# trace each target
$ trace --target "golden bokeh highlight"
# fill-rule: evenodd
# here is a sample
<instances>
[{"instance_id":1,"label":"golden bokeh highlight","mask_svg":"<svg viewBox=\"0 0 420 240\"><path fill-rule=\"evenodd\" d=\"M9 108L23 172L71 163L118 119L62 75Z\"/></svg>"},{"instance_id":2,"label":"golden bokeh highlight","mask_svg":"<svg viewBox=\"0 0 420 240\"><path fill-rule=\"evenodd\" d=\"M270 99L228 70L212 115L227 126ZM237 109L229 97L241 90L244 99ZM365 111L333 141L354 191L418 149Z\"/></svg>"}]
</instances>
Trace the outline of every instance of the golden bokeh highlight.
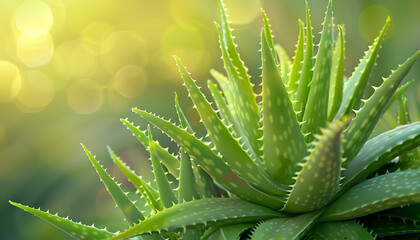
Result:
<instances>
[{"instance_id":1,"label":"golden bokeh highlight","mask_svg":"<svg viewBox=\"0 0 420 240\"><path fill-rule=\"evenodd\" d=\"M82 42L84 47L94 55L98 55L100 54L101 46L103 42L113 31L114 30L113 26L112 26L107 23L97 21L99 22L93 22L83 29L82 36Z\"/></svg>"},{"instance_id":2,"label":"golden bokeh highlight","mask_svg":"<svg viewBox=\"0 0 420 240\"><path fill-rule=\"evenodd\" d=\"M136 65L125 65L116 73L113 79L113 86L118 93L125 97L130 98L134 98L138 96L143 91L147 84L147 77L145 73L142 68Z\"/></svg>"},{"instance_id":3,"label":"golden bokeh highlight","mask_svg":"<svg viewBox=\"0 0 420 240\"><path fill-rule=\"evenodd\" d=\"M34 37L40 36L48 34L53 24L53 15L49 6L45 3L41 1L37 0L26 0L17 8L14 15L17 29L23 34L27 36Z\"/></svg>"},{"instance_id":4,"label":"golden bokeh highlight","mask_svg":"<svg viewBox=\"0 0 420 240\"><path fill-rule=\"evenodd\" d=\"M137 33L133 31L117 31L108 36L104 41L101 46L101 50L100 54L102 66L106 69L109 73L114 74L122 67L129 64L135 64L141 66L145 65L148 59L148 55L146 43L141 36Z\"/></svg>"},{"instance_id":5,"label":"golden bokeh highlight","mask_svg":"<svg viewBox=\"0 0 420 240\"><path fill-rule=\"evenodd\" d=\"M16 97L21 87L21 81L20 72L17 66L10 62L6 61L0 61L0 102L7 102L11 100Z\"/></svg>"},{"instance_id":6,"label":"golden bokeh highlight","mask_svg":"<svg viewBox=\"0 0 420 240\"><path fill-rule=\"evenodd\" d=\"M87 114L95 112L103 105L104 101L104 87L90 78L80 79L76 80L68 87L67 92L67 100L69 105L72 109L78 113L83 114Z\"/></svg>"},{"instance_id":7,"label":"golden bokeh highlight","mask_svg":"<svg viewBox=\"0 0 420 240\"><path fill-rule=\"evenodd\" d=\"M22 111L26 113L38 112L42 110L50 103L53 98L54 94L54 89L53 84L50 78L42 72L38 70L29 70L22 73L21 78L22 82L21 87L14 101L15 105Z\"/></svg>"},{"instance_id":8,"label":"golden bokeh highlight","mask_svg":"<svg viewBox=\"0 0 420 240\"><path fill-rule=\"evenodd\" d=\"M229 16L229 20L234 24L239 25L243 24L247 24L253 21L256 17L261 15L261 11L260 10L262 7L261 0L228 0L230 1L225 1L225 5L228 10L227 12Z\"/></svg>"},{"instance_id":9,"label":"golden bokeh highlight","mask_svg":"<svg viewBox=\"0 0 420 240\"><path fill-rule=\"evenodd\" d=\"M54 51L54 45L53 40L50 34L40 35L33 36L33 35L22 34L17 38L16 48L16 52L17 56L23 63L29 67L35 67L44 65L48 63L53 55Z\"/></svg>"},{"instance_id":10,"label":"golden bokeh highlight","mask_svg":"<svg viewBox=\"0 0 420 240\"><path fill-rule=\"evenodd\" d=\"M87 77L92 75L96 71L99 64L98 58L86 45L83 39L77 39L64 42L57 47L53 58L53 62L55 66L55 69L60 76L66 79L73 78Z\"/></svg>"},{"instance_id":11,"label":"golden bokeh highlight","mask_svg":"<svg viewBox=\"0 0 420 240\"><path fill-rule=\"evenodd\" d=\"M374 4L376 5L371 5L365 8L361 13L359 17L359 33L363 39L367 42L371 43L377 36L379 32L382 28L388 16L392 17L390 12L387 8L382 5ZM391 21L390 25L386 34L384 38L388 38L392 34L393 26L393 21Z\"/></svg>"}]
</instances>

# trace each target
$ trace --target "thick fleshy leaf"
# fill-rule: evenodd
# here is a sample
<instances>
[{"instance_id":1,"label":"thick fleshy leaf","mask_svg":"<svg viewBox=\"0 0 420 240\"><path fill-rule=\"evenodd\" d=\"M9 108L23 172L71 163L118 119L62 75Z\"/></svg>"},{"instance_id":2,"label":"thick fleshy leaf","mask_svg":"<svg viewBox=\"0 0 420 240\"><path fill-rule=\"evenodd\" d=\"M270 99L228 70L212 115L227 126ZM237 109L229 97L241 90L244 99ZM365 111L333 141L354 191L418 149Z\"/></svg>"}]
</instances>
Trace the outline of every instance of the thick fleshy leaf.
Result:
<instances>
[{"instance_id":1,"label":"thick fleshy leaf","mask_svg":"<svg viewBox=\"0 0 420 240\"><path fill-rule=\"evenodd\" d=\"M299 34L298 41L296 46L295 55L293 60L293 64L291 68L290 76L288 84L288 90L292 92L296 92L298 87L298 80L299 80L302 63L303 58L304 42L304 35L305 35L304 31L304 27L302 22L299 18L298 23L299 21Z\"/></svg>"},{"instance_id":2,"label":"thick fleshy leaf","mask_svg":"<svg viewBox=\"0 0 420 240\"><path fill-rule=\"evenodd\" d=\"M210 225L216 223L220 225L251 222L260 220L287 216L284 214L240 199L230 198L211 198L209 199L201 199L183 203L164 210L141 222L121 233L114 236L110 239L121 239L130 237L144 233L156 231L177 231L189 226L193 226L200 224Z\"/></svg>"},{"instance_id":3,"label":"thick fleshy leaf","mask_svg":"<svg viewBox=\"0 0 420 240\"><path fill-rule=\"evenodd\" d=\"M370 232L363 227L358 223L354 221L347 221L343 222L334 222L322 223L317 225L310 231L309 235L309 239L320 240L343 240L347 239L349 240L354 239L373 240L375 239Z\"/></svg>"},{"instance_id":4,"label":"thick fleshy leaf","mask_svg":"<svg viewBox=\"0 0 420 240\"><path fill-rule=\"evenodd\" d=\"M317 139L314 143L314 147L309 150L310 154L306 159L307 161L302 164L302 169L297 175L295 184L293 186L284 208L283 210L287 212L299 213L313 210L324 206L333 198L338 191L340 182L341 164L342 160L341 153L342 132L345 127L345 123L338 121L334 123L329 123L329 129L322 129L322 136L315 135Z\"/></svg>"},{"instance_id":5,"label":"thick fleshy leaf","mask_svg":"<svg viewBox=\"0 0 420 240\"><path fill-rule=\"evenodd\" d=\"M217 71L213 69L211 69L210 72L219 85L222 91L230 110L233 116L237 117L237 116L234 105L235 104L234 99L234 94L231 86L228 80L224 75Z\"/></svg>"},{"instance_id":6,"label":"thick fleshy leaf","mask_svg":"<svg viewBox=\"0 0 420 240\"><path fill-rule=\"evenodd\" d=\"M182 109L179 104L177 95L175 92L175 105L177 113L180 123L180 125L190 133L192 133L194 132Z\"/></svg>"},{"instance_id":7,"label":"thick fleshy leaf","mask_svg":"<svg viewBox=\"0 0 420 240\"><path fill-rule=\"evenodd\" d=\"M273 39L271 28L264 10L261 9L262 15L263 15L264 25L264 29L265 37L270 49L272 55L273 55L276 67L278 64L279 66L279 62L277 58L276 52L274 48L274 44Z\"/></svg>"},{"instance_id":8,"label":"thick fleshy leaf","mask_svg":"<svg viewBox=\"0 0 420 240\"><path fill-rule=\"evenodd\" d=\"M289 96L276 67L274 57L271 53L269 45L267 41L265 31L261 33L262 39L262 84L263 88L262 92L263 102L263 127L264 133L263 137L264 149L263 147L265 168L271 177L286 185L293 183L292 177L298 169L298 163L302 162L305 155L307 147L291 102Z\"/></svg>"},{"instance_id":9,"label":"thick fleshy leaf","mask_svg":"<svg viewBox=\"0 0 420 240\"><path fill-rule=\"evenodd\" d=\"M148 128L149 146L149 148L150 156L153 168L154 175L156 183L159 193L160 199L164 208L168 208L177 203L177 198L176 198L168 180L160 162L160 159L155 149L155 144L153 140L152 139L152 135L150 129L150 125Z\"/></svg>"},{"instance_id":10,"label":"thick fleshy leaf","mask_svg":"<svg viewBox=\"0 0 420 240\"><path fill-rule=\"evenodd\" d=\"M53 225L59 229L74 237L78 239L93 239L91 240L100 239L105 239L113 236L115 234L110 232L105 229L100 229L96 228L92 225L93 226L87 226L80 223L73 222L67 218L63 218L40 210L41 209L36 209L13 202L9 200L9 203L19 208L40 218Z\"/></svg>"},{"instance_id":11,"label":"thick fleshy leaf","mask_svg":"<svg viewBox=\"0 0 420 240\"><path fill-rule=\"evenodd\" d=\"M116 204L120 209L124 215L127 221L131 224L138 223L139 221L144 219L144 216L131 200L129 199L127 195L120 187L108 174L94 157L83 144L81 144L87 155L92 164L96 170L101 180L104 184L107 190L113 199Z\"/></svg>"},{"instance_id":12,"label":"thick fleshy leaf","mask_svg":"<svg viewBox=\"0 0 420 240\"><path fill-rule=\"evenodd\" d=\"M332 33L333 24L332 17L332 5L330 0L327 8L317 55L311 82L311 86L303 118L302 131L305 133L309 133L306 138L307 142L313 141L313 134L320 133L320 128L326 126L328 103L329 83L331 66L332 52L332 42L333 44Z\"/></svg>"},{"instance_id":13,"label":"thick fleshy leaf","mask_svg":"<svg viewBox=\"0 0 420 240\"><path fill-rule=\"evenodd\" d=\"M420 170L407 170L387 174L375 177L364 181L354 186L329 205L327 209L321 217L321 221L337 221L350 219L364 216L381 211L397 207L420 202Z\"/></svg>"},{"instance_id":14,"label":"thick fleshy leaf","mask_svg":"<svg viewBox=\"0 0 420 240\"><path fill-rule=\"evenodd\" d=\"M289 81L289 75L291 70L290 68L291 62L289 57L287 54L287 53L281 45L277 44L273 46L276 51L281 64L278 67L280 73L283 81L283 83L287 84Z\"/></svg>"},{"instance_id":15,"label":"thick fleshy leaf","mask_svg":"<svg viewBox=\"0 0 420 240\"><path fill-rule=\"evenodd\" d=\"M266 194L252 187L234 173L224 160L215 154L208 146L186 131L176 126L169 122L144 111L137 109L132 110L159 128L178 143L200 166L222 186L230 192L243 199L263 205L274 209L278 209L282 207L284 203L284 198Z\"/></svg>"},{"instance_id":16,"label":"thick fleshy leaf","mask_svg":"<svg viewBox=\"0 0 420 240\"><path fill-rule=\"evenodd\" d=\"M242 233L253 226L255 224L249 223L245 223L243 224L239 224L223 226L221 227L209 237L208 240L227 240L240 239L240 234ZM203 236L202 240L203 239L207 239Z\"/></svg>"},{"instance_id":17,"label":"thick fleshy leaf","mask_svg":"<svg viewBox=\"0 0 420 240\"><path fill-rule=\"evenodd\" d=\"M415 80L412 80L401 86L396 90L388 104L386 110L396 101L398 100L414 81Z\"/></svg>"},{"instance_id":18,"label":"thick fleshy leaf","mask_svg":"<svg viewBox=\"0 0 420 240\"><path fill-rule=\"evenodd\" d=\"M154 189L151 185L146 182L133 171L114 153L110 147L108 147L108 151L111 157L116 164L122 172L127 178L137 189L141 193L142 197L146 200L147 205L149 205L152 209L155 212L163 210L163 208L160 198L159 200L159 195L158 191Z\"/></svg>"},{"instance_id":19,"label":"thick fleshy leaf","mask_svg":"<svg viewBox=\"0 0 420 240\"><path fill-rule=\"evenodd\" d=\"M420 203L416 203L416 204L409 205L388 210L374 214L374 216L387 217L396 218L400 219L404 221L408 220L414 223L419 223L420 221Z\"/></svg>"},{"instance_id":20,"label":"thick fleshy leaf","mask_svg":"<svg viewBox=\"0 0 420 240\"><path fill-rule=\"evenodd\" d=\"M162 162L171 174L175 177L179 177L179 170L180 164L178 159L174 156L168 152L168 150L162 147L157 143L155 144L156 150ZM120 119L120 120L132 133L142 144L147 150L149 147L149 141L148 137L145 132L141 131L138 127L135 126L126 119Z\"/></svg>"},{"instance_id":21,"label":"thick fleshy leaf","mask_svg":"<svg viewBox=\"0 0 420 240\"><path fill-rule=\"evenodd\" d=\"M343 172L344 179L343 182L343 187L340 191L345 192L350 187L373 173L390 161L401 154L409 150L420 146L420 122L410 124L401 126L381 134L373 138L367 142L356 157L351 163Z\"/></svg>"},{"instance_id":22,"label":"thick fleshy leaf","mask_svg":"<svg viewBox=\"0 0 420 240\"><path fill-rule=\"evenodd\" d=\"M258 240L266 239L267 240L274 240L297 239L301 239L309 229L311 225L313 225L316 220L322 212L322 210L318 210L304 214L301 214L294 217L286 218L277 218L268 220L258 225L255 230L253 234L251 239Z\"/></svg>"},{"instance_id":23,"label":"thick fleshy leaf","mask_svg":"<svg viewBox=\"0 0 420 240\"><path fill-rule=\"evenodd\" d=\"M217 150L222 154L223 158L231 167L236 173L249 183L267 193L278 194L284 193L284 188L280 189L281 186L270 179L265 175L242 147L237 139L234 138L230 133L228 129L219 118L217 114L201 92L178 58L175 58L186 87L192 99L201 119L207 130L209 135L213 141Z\"/></svg>"},{"instance_id":24,"label":"thick fleshy leaf","mask_svg":"<svg viewBox=\"0 0 420 240\"><path fill-rule=\"evenodd\" d=\"M309 12L308 4L306 1L306 37L305 50L303 64L301 71L301 74L299 80L298 88L296 94L294 107L295 111L299 113L298 116L298 120L301 121L303 117L309 93L310 87L310 82L312 78L313 72L313 40L312 29Z\"/></svg>"},{"instance_id":25,"label":"thick fleshy leaf","mask_svg":"<svg viewBox=\"0 0 420 240\"><path fill-rule=\"evenodd\" d=\"M361 221L367 229L371 230L375 234L379 237L389 236L389 237L393 236L393 239L402 239L406 240L406 234L415 233L419 233L420 237L420 225L415 223L397 218L387 217L376 217L372 217L362 218ZM413 239L418 239L417 237Z\"/></svg>"},{"instance_id":26,"label":"thick fleshy leaf","mask_svg":"<svg viewBox=\"0 0 420 240\"><path fill-rule=\"evenodd\" d=\"M344 144L344 156L346 160L343 164L344 168L348 166L364 145L384 111L391 97L413 65L420 57L420 51L418 51L396 70L392 72L389 78L385 79L381 86L375 90L374 94L369 98L353 120L349 127L345 130L344 134L346 141Z\"/></svg>"},{"instance_id":27,"label":"thick fleshy leaf","mask_svg":"<svg viewBox=\"0 0 420 240\"><path fill-rule=\"evenodd\" d=\"M330 84L328 106L328 114L327 121L331 122L336 114L340 106L342 100L343 86L344 61L344 53L345 49L344 44L344 36L342 26L338 25L339 32L338 39L335 45L335 48L333 54L331 70L330 79Z\"/></svg>"},{"instance_id":28,"label":"thick fleshy leaf","mask_svg":"<svg viewBox=\"0 0 420 240\"><path fill-rule=\"evenodd\" d=\"M194 174L192 167L191 161L189 156L182 148L180 151L181 164L179 181L178 196L178 201L181 203L185 201L190 201L194 199L199 199L200 197L198 193Z\"/></svg>"},{"instance_id":29,"label":"thick fleshy leaf","mask_svg":"<svg viewBox=\"0 0 420 240\"><path fill-rule=\"evenodd\" d=\"M386 32L390 23L390 18L388 17L385 24L380 33L372 45L361 60L358 66L353 73L346 83L344 90L343 101L338 112L337 117L350 114L352 110L357 109L360 105L363 94L369 82L369 77L375 63L380 48Z\"/></svg>"},{"instance_id":30,"label":"thick fleshy leaf","mask_svg":"<svg viewBox=\"0 0 420 240\"><path fill-rule=\"evenodd\" d=\"M233 41L231 30L228 23L226 12L222 0L220 2L221 28L216 24L218 30L224 64L231 84L234 95L234 105L235 111L241 123L247 137L258 156L263 155L260 151L261 145L262 143L258 140L262 137L262 133L259 127L259 121L260 117L259 112L259 108L256 102L256 96L253 91L249 76L243 62L236 51L236 46Z\"/></svg>"}]
</instances>

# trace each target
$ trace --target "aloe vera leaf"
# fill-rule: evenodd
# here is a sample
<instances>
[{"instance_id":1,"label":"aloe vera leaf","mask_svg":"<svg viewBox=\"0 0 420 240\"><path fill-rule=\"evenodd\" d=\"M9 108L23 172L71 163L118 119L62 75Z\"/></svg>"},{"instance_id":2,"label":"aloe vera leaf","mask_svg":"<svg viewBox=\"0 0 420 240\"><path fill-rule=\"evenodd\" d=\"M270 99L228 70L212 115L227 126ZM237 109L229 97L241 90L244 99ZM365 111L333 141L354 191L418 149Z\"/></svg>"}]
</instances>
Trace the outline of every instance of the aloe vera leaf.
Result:
<instances>
[{"instance_id":1,"label":"aloe vera leaf","mask_svg":"<svg viewBox=\"0 0 420 240\"><path fill-rule=\"evenodd\" d=\"M209 240L225 240L240 239L240 234L250 228L255 224L252 223L242 223L244 224L239 224L223 226L219 228L217 232L213 233L209 238Z\"/></svg>"},{"instance_id":2,"label":"aloe vera leaf","mask_svg":"<svg viewBox=\"0 0 420 240\"><path fill-rule=\"evenodd\" d=\"M380 32L379 36L375 39L374 43L370 46L364 57L360 61L360 63L346 83L344 87L343 101L338 112L337 117L350 114L353 109L357 109L359 106L365 90L369 82L369 77L372 69L374 65L385 34L389 26L390 22L390 18L388 17L385 24Z\"/></svg>"},{"instance_id":3,"label":"aloe vera leaf","mask_svg":"<svg viewBox=\"0 0 420 240\"><path fill-rule=\"evenodd\" d=\"M208 86L211 93L216 104L218 109L220 110L220 114L221 118L225 125L229 126L232 133L233 137L237 138L241 138L240 141L243 145L243 148L248 150L248 152L253 160L258 158L251 146L246 136L242 127L238 121L239 121L233 114L230 109L227 105L225 100L222 95L222 94L218 89L216 84L208 80Z\"/></svg>"},{"instance_id":4,"label":"aloe vera leaf","mask_svg":"<svg viewBox=\"0 0 420 240\"><path fill-rule=\"evenodd\" d=\"M220 3L220 8L222 23L221 29L218 24L216 24L219 34L219 41L221 46L223 62L232 87L235 112L239 119L247 137L258 156L262 156L262 151L260 150L262 143L258 140L262 137L262 132L259 128L259 121L260 119L259 108L256 102L256 96L252 89L252 85L242 61L240 60L233 42L231 31L228 25L226 14L222 0Z\"/></svg>"},{"instance_id":5,"label":"aloe vera leaf","mask_svg":"<svg viewBox=\"0 0 420 240\"><path fill-rule=\"evenodd\" d=\"M235 104L234 99L234 94L231 86L228 80L224 75L217 71L213 69L211 69L210 72L219 85L222 91L231 112L233 116L237 117L237 116L234 105Z\"/></svg>"},{"instance_id":6,"label":"aloe vera leaf","mask_svg":"<svg viewBox=\"0 0 420 240\"><path fill-rule=\"evenodd\" d=\"M191 163L190 157L188 155L182 148L180 151L181 164L179 182L178 195L178 199L180 203L184 202L185 201L191 201L194 199L199 199L200 197L198 193L197 188L195 182L195 178Z\"/></svg>"},{"instance_id":7,"label":"aloe vera leaf","mask_svg":"<svg viewBox=\"0 0 420 240\"><path fill-rule=\"evenodd\" d=\"M403 85L398 88L393 95L388 104L385 111L388 110L391 105L402 96L402 95L414 81L415 80L412 80Z\"/></svg>"},{"instance_id":8,"label":"aloe vera leaf","mask_svg":"<svg viewBox=\"0 0 420 240\"><path fill-rule=\"evenodd\" d=\"M274 48L274 45L272 33L268 19L264 10L262 8L261 11L263 16L264 24L264 29L266 40L270 48L271 54L273 55L276 67L279 63L279 62L277 58L276 52Z\"/></svg>"},{"instance_id":9,"label":"aloe vera leaf","mask_svg":"<svg viewBox=\"0 0 420 240\"><path fill-rule=\"evenodd\" d=\"M157 152L160 158L160 159L165 166L172 175L177 178L179 177L179 170L180 164L178 159L174 156L168 152L168 150L162 147L157 143L155 145L156 152ZM135 126L126 119L120 119L120 120L132 133L142 144L147 150L149 147L149 140L146 134L137 127Z\"/></svg>"},{"instance_id":10,"label":"aloe vera leaf","mask_svg":"<svg viewBox=\"0 0 420 240\"><path fill-rule=\"evenodd\" d=\"M298 23L299 21L299 34L298 41L296 47L295 54L292 65L288 84L288 90L294 93L297 91L298 86L298 82L300 75L301 68L302 64L304 47L304 35L305 35L304 31L304 27L302 22L299 18Z\"/></svg>"},{"instance_id":11,"label":"aloe vera leaf","mask_svg":"<svg viewBox=\"0 0 420 240\"><path fill-rule=\"evenodd\" d=\"M188 226L194 226L198 224L204 224L208 226L215 223L222 225L229 224L250 222L278 217L284 217L286 215L262 206L251 203L240 199L230 198L210 198L208 199L200 199L188 202L185 202L164 210L146 219L140 223L112 237L111 239L122 239L148 232L157 231L168 231L168 232L180 230Z\"/></svg>"},{"instance_id":12,"label":"aloe vera leaf","mask_svg":"<svg viewBox=\"0 0 420 240\"><path fill-rule=\"evenodd\" d=\"M316 135L317 140L314 143L314 148L309 149L310 155L306 157L306 162L301 164L302 168L295 178L296 179L283 210L287 212L299 213L309 211L320 208L329 202L335 195L338 192L340 180L342 158L341 157L341 150L342 132L346 124L340 121L334 123L329 123L328 129L322 129L322 135Z\"/></svg>"},{"instance_id":13,"label":"aloe vera leaf","mask_svg":"<svg viewBox=\"0 0 420 240\"><path fill-rule=\"evenodd\" d=\"M306 1L306 36L305 49L303 63L299 80L298 88L296 94L294 107L295 111L299 113L298 116L298 121L302 121L309 93L310 87L310 82L312 78L313 72L313 40L312 29L309 12L308 4Z\"/></svg>"},{"instance_id":14,"label":"aloe vera leaf","mask_svg":"<svg viewBox=\"0 0 420 240\"><path fill-rule=\"evenodd\" d=\"M313 141L313 134L319 133L321 127L325 127L327 118L329 85L329 79L331 67L332 51L332 26L333 28L332 15L331 0L330 0L327 9L320 41L312 78L308 99L303 118L302 131L309 134L306 137L307 142Z\"/></svg>"},{"instance_id":15,"label":"aloe vera leaf","mask_svg":"<svg viewBox=\"0 0 420 240\"><path fill-rule=\"evenodd\" d=\"M291 102L288 94L275 65L274 57L271 53L266 37L265 30L262 33L262 82L263 88L262 92L263 102L263 125L264 133L263 137L264 149L264 161L267 171L271 177L286 185L293 183L292 178L299 167L297 163L301 162L306 154L307 147Z\"/></svg>"},{"instance_id":16,"label":"aloe vera leaf","mask_svg":"<svg viewBox=\"0 0 420 240\"><path fill-rule=\"evenodd\" d=\"M138 223L139 221L144 219L144 216L131 200L129 199L127 195L120 187L108 174L99 163L95 158L83 144L81 144L88 157L95 169L104 185L116 204L120 209L125 217L125 218L130 224Z\"/></svg>"},{"instance_id":17,"label":"aloe vera leaf","mask_svg":"<svg viewBox=\"0 0 420 240\"><path fill-rule=\"evenodd\" d=\"M67 218L63 218L58 216L57 214L55 215L42 211L39 209L32 208L15 202L9 201L9 203L19 208L40 218L56 227L61 230L74 237L78 239L105 239L113 236L115 234L104 229L99 229L93 226L86 226L81 223L77 223L72 221Z\"/></svg>"},{"instance_id":18,"label":"aloe vera leaf","mask_svg":"<svg viewBox=\"0 0 420 240\"><path fill-rule=\"evenodd\" d=\"M343 84L344 62L344 58L345 54L344 53L345 49L344 44L345 44L344 40L344 36L342 27L338 24L339 33L338 37L333 54L332 64L330 78L330 82L328 106L328 114L327 121L330 122L333 120L340 106L342 99Z\"/></svg>"},{"instance_id":19,"label":"aloe vera leaf","mask_svg":"<svg viewBox=\"0 0 420 240\"><path fill-rule=\"evenodd\" d=\"M146 182L127 166L112 150L108 145L108 151L111 157L116 164L122 172L127 178L136 188L140 193L145 200L148 205L152 208L153 212L155 212L163 210L163 208L160 198L159 200L159 195L158 191L154 189L151 185Z\"/></svg>"},{"instance_id":20,"label":"aloe vera leaf","mask_svg":"<svg viewBox=\"0 0 420 240\"><path fill-rule=\"evenodd\" d=\"M175 105L177 113L180 123L180 125L184 128L186 128L188 132L193 133L193 130L184 113L182 109L179 104L178 98L176 92L175 95Z\"/></svg>"},{"instance_id":21,"label":"aloe vera leaf","mask_svg":"<svg viewBox=\"0 0 420 240\"><path fill-rule=\"evenodd\" d=\"M386 107L392 95L398 87L401 82L410 69L417 60L420 59L420 50L406 60L406 62L399 66L397 70L393 71L387 79L386 78L380 87L376 89L372 96L367 100L365 104L356 115L349 127L344 132L345 139L347 140L344 144L344 156L346 159L343 163L343 167L347 167L364 145Z\"/></svg>"},{"instance_id":22,"label":"aloe vera leaf","mask_svg":"<svg viewBox=\"0 0 420 240\"><path fill-rule=\"evenodd\" d=\"M227 190L232 193L243 199L275 209L281 208L284 203L284 199L280 197L269 195L258 190L251 186L235 174L222 158L216 155L208 146L186 131L161 118L154 116L154 115L138 109L133 109L133 111L159 128L180 145L193 159L199 165L222 186Z\"/></svg>"},{"instance_id":23,"label":"aloe vera leaf","mask_svg":"<svg viewBox=\"0 0 420 240\"><path fill-rule=\"evenodd\" d=\"M308 234L310 239L323 240L333 240L354 239L373 240L375 239L370 232L358 223L354 221L346 221L342 222L334 222L322 223L315 226Z\"/></svg>"},{"instance_id":24,"label":"aloe vera leaf","mask_svg":"<svg viewBox=\"0 0 420 240\"><path fill-rule=\"evenodd\" d=\"M404 221L408 220L414 223L416 223L420 222L420 203L416 203L416 204L409 205L395 208L374 214L373 216L388 217L402 219L400 220Z\"/></svg>"},{"instance_id":25,"label":"aloe vera leaf","mask_svg":"<svg viewBox=\"0 0 420 240\"><path fill-rule=\"evenodd\" d=\"M148 126L149 148L150 156L153 168L153 170L157 187L159 192L160 199L164 208L168 208L177 203L178 202L176 198L168 180L165 174L161 164L160 159L157 154L155 148L155 144L153 140L152 139L151 131L150 130L150 126Z\"/></svg>"},{"instance_id":26,"label":"aloe vera leaf","mask_svg":"<svg viewBox=\"0 0 420 240\"><path fill-rule=\"evenodd\" d=\"M301 239L315 222L322 212L322 210L315 211L298 215L294 217L286 218L277 218L268 220L259 224L253 234L251 239L259 240L262 239L278 240L289 239Z\"/></svg>"},{"instance_id":27,"label":"aloe vera leaf","mask_svg":"<svg viewBox=\"0 0 420 240\"><path fill-rule=\"evenodd\" d=\"M420 200L420 171L416 170L405 170L386 174L368 179L354 186L344 193L337 199L330 204L322 216L320 221L337 221L350 219L368 215L373 213L409 204L418 203Z\"/></svg>"},{"instance_id":28,"label":"aloe vera leaf","mask_svg":"<svg viewBox=\"0 0 420 240\"><path fill-rule=\"evenodd\" d=\"M231 135L228 129L218 117L216 112L212 108L210 103L206 99L197 86L178 58L175 57L178 67L184 81L184 83L191 97L203 123L205 125L209 135L212 139L218 151L223 155L223 159L228 162L232 169L234 171L245 180L265 192L275 194L279 194L284 193L284 189L281 189L279 185L274 182L261 172L259 168L244 149L243 149L238 140Z\"/></svg>"},{"instance_id":29,"label":"aloe vera leaf","mask_svg":"<svg viewBox=\"0 0 420 240\"><path fill-rule=\"evenodd\" d=\"M275 47L274 48L277 53L280 63L280 64L278 67L280 73L283 81L283 83L287 84L289 81L289 75L291 70L290 68L291 62L289 57L284 49L281 45L277 44L273 46Z\"/></svg>"},{"instance_id":30,"label":"aloe vera leaf","mask_svg":"<svg viewBox=\"0 0 420 240\"><path fill-rule=\"evenodd\" d=\"M409 150L420 146L420 122L416 122L411 124L400 126L379 135L373 138L367 142L355 158L343 172L342 174L344 178L343 183L343 188L339 191L345 191L350 187L373 173L390 161L401 154Z\"/></svg>"},{"instance_id":31,"label":"aloe vera leaf","mask_svg":"<svg viewBox=\"0 0 420 240\"><path fill-rule=\"evenodd\" d=\"M202 232L202 231L203 230L194 228L190 229L186 228L188 229L182 234L182 236L181 240L201 240Z\"/></svg>"},{"instance_id":32,"label":"aloe vera leaf","mask_svg":"<svg viewBox=\"0 0 420 240\"><path fill-rule=\"evenodd\" d=\"M379 237L394 236L394 239L408 239L405 234L414 233L420 233L420 225L417 224L410 221L406 221L398 218L388 217L379 217L373 216L375 217L362 218L361 220L365 227L370 230ZM420 234L416 236L418 237L420 236ZM417 237L413 239L418 239Z\"/></svg>"}]
</instances>

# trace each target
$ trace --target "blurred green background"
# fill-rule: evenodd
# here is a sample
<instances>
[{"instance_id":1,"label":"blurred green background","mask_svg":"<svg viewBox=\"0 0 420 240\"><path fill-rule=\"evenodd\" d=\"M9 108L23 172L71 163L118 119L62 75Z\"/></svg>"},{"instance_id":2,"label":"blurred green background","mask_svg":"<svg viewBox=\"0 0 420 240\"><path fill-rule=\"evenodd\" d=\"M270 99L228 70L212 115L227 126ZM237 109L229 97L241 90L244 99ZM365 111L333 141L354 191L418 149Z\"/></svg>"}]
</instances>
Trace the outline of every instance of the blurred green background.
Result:
<instances>
[{"instance_id":1,"label":"blurred green background","mask_svg":"<svg viewBox=\"0 0 420 240\"><path fill-rule=\"evenodd\" d=\"M118 120L126 116L144 129L147 124L129 110L135 106L169 117L175 117L174 102L174 91L178 92L182 104L193 125L198 127L198 116L187 99L172 57L175 53L179 56L200 85L205 86L211 67L223 72L216 31L213 22L218 19L217 0L119 0L0 0L0 231L0 239L71 239L55 228L9 205L7 201L11 200L56 212L75 220L116 231L122 227L123 216L114 206L78 143L83 142L126 188L131 189L106 153L106 144L110 146L139 173L150 177L151 170L146 152ZM334 5L335 22L344 25L346 36L346 75L350 75L363 53L377 35L387 16L391 16L392 23L372 77L373 84L377 84L379 79L420 48L420 0L360 0L349 1L335 0ZM260 8L264 8L269 16L276 42L281 44L292 57L298 32L298 18L304 19L304 0L226 0L227 5L241 55L248 67L254 83L260 82L259 34L262 23ZM420 65L416 64L406 80L418 79L408 91L410 109L418 121L420 100ZM327 0L308 0L315 33L320 31ZM395 126L396 114L391 111L384 116L389 120L381 122L381 130ZM173 151L176 147L158 132L157 137Z\"/></svg>"}]
</instances>

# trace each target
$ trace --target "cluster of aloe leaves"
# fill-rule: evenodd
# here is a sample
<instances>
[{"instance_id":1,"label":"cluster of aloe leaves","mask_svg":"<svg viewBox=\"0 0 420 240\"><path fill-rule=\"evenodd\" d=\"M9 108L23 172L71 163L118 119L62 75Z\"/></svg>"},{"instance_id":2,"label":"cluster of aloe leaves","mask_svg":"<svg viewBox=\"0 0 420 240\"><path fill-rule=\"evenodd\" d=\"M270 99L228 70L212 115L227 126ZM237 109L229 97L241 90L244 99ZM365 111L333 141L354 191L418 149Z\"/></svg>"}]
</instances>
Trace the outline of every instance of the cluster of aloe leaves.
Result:
<instances>
[{"instance_id":1,"label":"cluster of aloe leaves","mask_svg":"<svg viewBox=\"0 0 420 240\"><path fill-rule=\"evenodd\" d=\"M370 87L369 79L389 24L389 18L349 79L343 76L345 44L341 25L336 30L338 36L334 39L334 27L330 0L326 13L315 58L312 30L308 7L306 5L306 23L299 21L300 31L293 64L282 48L274 44L267 18L263 11L264 25L261 35L262 81L262 101L258 103L247 70L237 52L223 3L220 2L221 26L216 24L227 77L213 69L212 73L218 84L209 81L208 85L218 110L208 101L178 58L175 59L188 92L208 133L204 139L198 139L175 98L180 126L149 113L135 108L135 112L168 135L180 146L178 156L174 156L154 140L150 130L144 132L125 119L120 120L149 151L155 177L153 186L131 171L110 148L109 152L115 163L137 189L138 197L145 200L146 206L140 209L108 174L89 151L83 147L105 186L130 226L118 233L83 225L48 213L12 202L16 206L45 220L78 239L120 239L134 237L145 240L156 239L351 239L397 238L412 239L420 238L420 196L420 167L418 147L420 143L420 122L411 123L403 93L411 83L399 87L405 76L420 56L419 50L389 75L367 100L362 99ZM400 109L398 118L400 126L371 138L371 134L381 116L393 102L398 102Z\"/></svg>"}]
</instances>

